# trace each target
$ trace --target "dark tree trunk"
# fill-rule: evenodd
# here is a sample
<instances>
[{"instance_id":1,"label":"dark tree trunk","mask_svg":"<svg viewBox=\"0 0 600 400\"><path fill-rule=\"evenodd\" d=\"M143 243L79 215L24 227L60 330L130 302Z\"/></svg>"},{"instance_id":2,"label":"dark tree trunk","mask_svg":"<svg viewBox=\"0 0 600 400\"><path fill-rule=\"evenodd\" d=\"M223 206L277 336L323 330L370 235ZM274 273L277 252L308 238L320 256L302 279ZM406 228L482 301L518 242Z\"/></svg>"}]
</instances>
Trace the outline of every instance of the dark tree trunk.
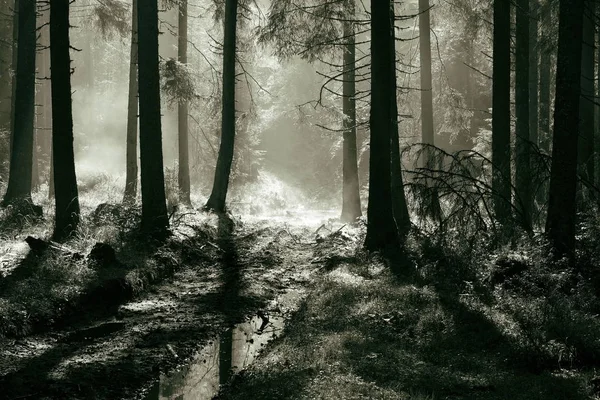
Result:
<instances>
[{"instance_id":1,"label":"dark tree trunk","mask_svg":"<svg viewBox=\"0 0 600 400\"><path fill-rule=\"evenodd\" d=\"M205 208L219 212L225 211L225 205L234 151L235 131L235 65L236 43L237 0L226 0L225 7L223 62L223 89L222 112L222 124L221 141L218 156L212 192Z\"/></svg>"},{"instance_id":2,"label":"dark tree trunk","mask_svg":"<svg viewBox=\"0 0 600 400\"><path fill-rule=\"evenodd\" d=\"M179 153L178 174L179 202L187 206L191 205L190 194L189 150L188 145L188 101L180 101L178 107L178 141ZM183 64L187 64L188 56L188 23L187 0L181 0L179 7L179 12L178 27L179 31L178 38L178 54L179 62Z\"/></svg>"},{"instance_id":3,"label":"dark tree trunk","mask_svg":"<svg viewBox=\"0 0 600 400\"><path fill-rule=\"evenodd\" d=\"M356 63L355 60L355 47L354 26L352 22L346 22L344 25L344 36L346 40L344 51L343 108L344 119L343 124L344 129L343 140L343 202L341 220L345 222L355 222L362 214L361 209L359 180L358 175L356 128L356 112L355 97L356 93L355 72ZM348 8L347 19L350 20L354 19L355 12L354 7L354 0L350 0Z\"/></svg>"},{"instance_id":4,"label":"dark tree trunk","mask_svg":"<svg viewBox=\"0 0 600 400\"><path fill-rule=\"evenodd\" d=\"M391 4L390 0L371 0L371 84L370 151L369 197L367 216L367 232L365 245L368 251L394 251L399 245L399 236L393 213L391 191L391 137L393 125L392 107L391 103L395 86L391 79L393 75L392 70L393 59L392 54L392 47Z\"/></svg>"},{"instance_id":5,"label":"dark tree trunk","mask_svg":"<svg viewBox=\"0 0 600 400\"><path fill-rule=\"evenodd\" d=\"M137 152L138 118L138 14L137 7L138 0L133 0L132 7L132 33L130 55L129 78L128 109L126 141L126 181L123 202L129 204L135 203L137 194L138 174L138 156Z\"/></svg>"},{"instance_id":6,"label":"dark tree trunk","mask_svg":"<svg viewBox=\"0 0 600 400\"><path fill-rule=\"evenodd\" d=\"M538 29L539 7L538 0L532 0L531 5L531 12L529 22L529 36L530 40L529 45L529 134L532 145L539 146L539 112L538 108L539 104L539 58Z\"/></svg>"},{"instance_id":7,"label":"dark tree trunk","mask_svg":"<svg viewBox=\"0 0 600 400\"><path fill-rule=\"evenodd\" d=\"M516 155L515 164L515 206L517 210L520 224L526 231L531 231L532 197L531 164L530 166L531 148L529 126L529 72L530 68L529 51L529 20L530 16L529 9L529 0L518 0L516 11L515 87L516 131L515 151Z\"/></svg>"},{"instance_id":8,"label":"dark tree trunk","mask_svg":"<svg viewBox=\"0 0 600 400\"><path fill-rule=\"evenodd\" d=\"M581 91L580 116L580 131L578 141L578 152L579 172L586 181L594 182L594 160L593 156L594 142L594 102L596 102L594 88L594 40L595 32L593 16L594 6L594 2L589 0L584 3L582 57L581 74Z\"/></svg>"},{"instance_id":9,"label":"dark tree trunk","mask_svg":"<svg viewBox=\"0 0 600 400\"><path fill-rule=\"evenodd\" d=\"M138 21L139 81L145 84L139 85L140 139L140 155L141 177L142 212L141 229L147 233L162 235L167 229L169 225L166 204L164 173L163 164L161 118L158 37L158 13L157 0L145 0L138 2Z\"/></svg>"},{"instance_id":10,"label":"dark tree trunk","mask_svg":"<svg viewBox=\"0 0 600 400\"><path fill-rule=\"evenodd\" d=\"M494 0L493 64L493 99L492 122L492 185L494 197L494 208L497 220L504 224L509 221L511 214L511 162L510 139L510 123L511 119L510 108L510 19L510 10L511 4L509 0Z\"/></svg>"},{"instance_id":11,"label":"dark tree trunk","mask_svg":"<svg viewBox=\"0 0 600 400\"><path fill-rule=\"evenodd\" d=\"M420 53L420 73L421 89L420 93L421 99L421 111L422 135L421 140L423 144L434 145L433 103L432 92L431 52L430 29L430 10L429 0L419 0L419 31ZM431 167L431 151L425 151L424 166Z\"/></svg>"},{"instance_id":12,"label":"dark tree trunk","mask_svg":"<svg viewBox=\"0 0 600 400\"><path fill-rule=\"evenodd\" d=\"M540 126L539 137L540 148L548 153L550 148L551 137L550 126L551 82L551 55L552 49L548 46L540 48L540 63L539 86L539 116ZM541 15L541 26L546 27L551 26L551 14L549 4L544 4ZM542 30L546 36L548 30ZM549 40L544 36L545 42Z\"/></svg>"},{"instance_id":13,"label":"dark tree trunk","mask_svg":"<svg viewBox=\"0 0 600 400\"><path fill-rule=\"evenodd\" d=\"M61 240L74 234L79 222L80 211L74 159L73 138L73 123L70 74L71 76L69 33L69 0L52 0L50 11L51 78L52 102L53 156L54 171L56 178L54 183L55 191L55 207L56 211L54 236L55 240Z\"/></svg>"},{"instance_id":14,"label":"dark tree trunk","mask_svg":"<svg viewBox=\"0 0 600 400\"><path fill-rule=\"evenodd\" d=\"M11 88L11 95L10 128L10 133L9 152L12 153L13 144L13 140L15 132L16 99L17 87L18 50L19 34L19 6L20 8L19 0L15 0L13 7L13 19L12 33L13 37L12 44L12 58L11 63L13 74ZM10 160L10 154L9 155Z\"/></svg>"},{"instance_id":15,"label":"dark tree trunk","mask_svg":"<svg viewBox=\"0 0 600 400\"><path fill-rule=\"evenodd\" d=\"M594 151L593 160L595 173L594 174L594 182L596 187L600 187L600 105L597 100L600 99L600 82L595 78L595 85L594 89L595 93L594 120ZM594 64L595 68L594 77L600 77L600 32L595 33L595 47L594 56L595 60ZM597 19L600 7L596 6L594 9L594 14ZM600 202L600 196L596 196L597 201Z\"/></svg>"},{"instance_id":16,"label":"dark tree trunk","mask_svg":"<svg viewBox=\"0 0 600 400\"><path fill-rule=\"evenodd\" d=\"M16 84L14 107L14 130L12 134L12 147L8 186L2 205L16 204L24 202L31 203L32 171L34 136L35 91L36 45L36 2L32 0L19 0L17 61Z\"/></svg>"},{"instance_id":17,"label":"dark tree trunk","mask_svg":"<svg viewBox=\"0 0 600 400\"><path fill-rule=\"evenodd\" d=\"M572 256L574 252L575 238L577 167L578 146L577 141L577 128L579 124L582 40L583 26L583 0L561 0L559 14L559 35L554 122L553 147L548 212L546 224L546 232L552 244L558 253Z\"/></svg>"},{"instance_id":18,"label":"dark tree trunk","mask_svg":"<svg viewBox=\"0 0 600 400\"><path fill-rule=\"evenodd\" d=\"M411 224L404 189L400 148L399 137L397 97L396 51L395 40L395 12L391 12L392 30L392 38L390 45L392 57L391 58L391 66L390 73L392 74L391 81L392 88L391 93L392 133L391 131L391 177L392 209L399 235L403 238L409 232Z\"/></svg>"}]
</instances>

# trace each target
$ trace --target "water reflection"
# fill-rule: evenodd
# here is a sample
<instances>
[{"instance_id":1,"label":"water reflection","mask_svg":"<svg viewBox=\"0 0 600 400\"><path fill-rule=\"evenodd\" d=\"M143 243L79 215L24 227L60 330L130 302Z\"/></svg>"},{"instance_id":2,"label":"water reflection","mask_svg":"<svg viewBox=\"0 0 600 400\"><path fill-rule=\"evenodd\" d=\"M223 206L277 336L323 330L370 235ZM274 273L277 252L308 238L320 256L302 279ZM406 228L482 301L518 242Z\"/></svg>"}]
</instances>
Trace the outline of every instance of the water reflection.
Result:
<instances>
[{"instance_id":1,"label":"water reflection","mask_svg":"<svg viewBox=\"0 0 600 400\"><path fill-rule=\"evenodd\" d=\"M211 399L218 394L220 384L226 383L233 374L242 370L253 362L258 353L267 343L271 339L279 334L283 326L283 318L271 316L269 322L265 325L264 317L254 317L251 321L237 325L220 336L217 341L211 342L199 353L189 365L169 375L161 375L159 380L145 400L166 400Z\"/></svg>"}]
</instances>

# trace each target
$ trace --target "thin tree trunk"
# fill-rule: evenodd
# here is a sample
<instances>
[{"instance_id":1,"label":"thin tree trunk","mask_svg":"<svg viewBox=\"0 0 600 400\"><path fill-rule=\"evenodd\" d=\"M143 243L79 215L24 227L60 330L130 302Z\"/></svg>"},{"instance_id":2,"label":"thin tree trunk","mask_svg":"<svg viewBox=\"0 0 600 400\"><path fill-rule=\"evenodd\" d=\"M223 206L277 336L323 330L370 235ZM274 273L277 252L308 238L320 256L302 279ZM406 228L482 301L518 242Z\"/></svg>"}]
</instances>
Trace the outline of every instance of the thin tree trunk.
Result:
<instances>
[{"instance_id":1,"label":"thin tree trunk","mask_svg":"<svg viewBox=\"0 0 600 400\"><path fill-rule=\"evenodd\" d=\"M188 141L188 101L180 101L178 107L178 135L179 153L178 174L179 202L187 206L191 205L190 194L189 150ZM186 65L188 61L188 21L187 0L181 0L179 7L179 20L178 27L179 31L178 38L178 54L179 62Z\"/></svg>"},{"instance_id":2,"label":"thin tree trunk","mask_svg":"<svg viewBox=\"0 0 600 400\"><path fill-rule=\"evenodd\" d=\"M511 173L510 124L511 119L510 106L510 9L511 5L509 0L494 0L493 65L493 99L492 122L492 185L494 197L494 208L497 219L504 224L510 220L511 212Z\"/></svg>"},{"instance_id":3,"label":"thin tree trunk","mask_svg":"<svg viewBox=\"0 0 600 400\"><path fill-rule=\"evenodd\" d=\"M392 47L391 4L390 0L371 0L371 57L372 61L371 86L370 135L370 159L369 192L367 232L365 246L370 251L393 251L400 245L398 231L394 218L391 193L391 138L393 123L391 100L395 97L393 93L395 86L391 80L393 75L392 70L393 59L391 51Z\"/></svg>"},{"instance_id":4,"label":"thin tree trunk","mask_svg":"<svg viewBox=\"0 0 600 400\"><path fill-rule=\"evenodd\" d=\"M221 141L218 156L212 192L205 208L219 212L224 211L234 151L235 131L235 64L236 40L237 0L226 0L225 7L223 62L223 89L222 112L222 124Z\"/></svg>"},{"instance_id":5,"label":"thin tree trunk","mask_svg":"<svg viewBox=\"0 0 600 400\"><path fill-rule=\"evenodd\" d=\"M515 204L521 226L528 231L532 230L531 216L532 212L531 167L530 163L531 153L529 118L530 103L529 98L529 72L530 68L529 49L529 21L530 17L529 6L529 0L518 0L516 11L515 87L516 131L515 151L516 155L515 164Z\"/></svg>"},{"instance_id":6,"label":"thin tree trunk","mask_svg":"<svg viewBox=\"0 0 600 400\"><path fill-rule=\"evenodd\" d=\"M127 204L131 204L135 203L137 194L138 176L138 154L137 149L138 143L137 139L138 131L138 14L138 0L133 0L132 5L132 32L130 56L129 77L128 112L126 146L126 181L123 202Z\"/></svg>"},{"instance_id":7,"label":"thin tree trunk","mask_svg":"<svg viewBox=\"0 0 600 400\"><path fill-rule=\"evenodd\" d=\"M391 83L392 87L391 94L392 129L391 134L391 189L393 214L400 237L404 238L410 229L411 225L404 189L400 148L399 137L397 97L396 51L395 36L395 12L391 12L392 30L392 39L390 44L392 57L391 58L392 64L390 73L392 74Z\"/></svg>"},{"instance_id":8,"label":"thin tree trunk","mask_svg":"<svg viewBox=\"0 0 600 400\"><path fill-rule=\"evenodd\" d=\"M356 119L356 110L355 97L356 93L355 72L356 63L355 58L355 48L354 25L351 21L355 15L354 0L351 0L348 4L347 22L344 23L344 37L347 39L344 47L344 56L343 111L344 117L343 124L344 128L343 139L343 202L341 220L349 223L354 222L362 215L361 208L357 158Z\"/></svg>"},{"instance_id":9,"label":"thin tree trunk","mask_svg":"<svg viewBox=\"0 0 600 400\"><path fill-rule=\"evenodd\" d=\"M551 48L547 47L540 48L539 100L539 116L540 126L539 137L540 148L549 154L551 140L550 125L550 113L551 95L550 91L551 83ZM542 10L541 18L543 27L549 27L551 23L550 15L551 16L549 4L545 4ZM548 42L547 37L545 41Z\"/></svg>"},{"instance_id":10,"label":"thin tree trunk","mask_svg":"<svg viewBox=\"0 0 600 400\"><path fill-rule=\"evenodd\" d=\"M594 109L594 151L593 160L595 173L594 174L594 183L596 187L600 187L600 105L597 100L600 99L600 81L599 83L600 75L600 32L596 32L595 36L594 61L595 70L594 73L595 78L594 82L595 86L594 88L595 98L596 99ZM596 6L594 10L594 14L597 19L598 13L599 8ZM600 202L600 196L596 196L598 201Z\"/></svg>"},{"instance_id":11,"label":"thin tree trunk","mask_svg":"<svg viewBox=\"0 0 600 400\"><path fill-rule=\"evenodd\" d=\"M594 6L594 2L588 0L584 2L583 33L581 75L581 92L580 115L580 131L578 141L578 154L579 172L586 181L594 182L594 165L593 160L594 138L594 97L594 38L595 32L593 16Z\"/></svg>"},{"instance_id":12,"label":"thin tree trunk","mask_svg":"<svg viewBox=\"0 0 600 400\"><path fill-rule=\"evenodd\" d=\"M19 0L14 0L13 11L13 20L12 33L13 37L12 44L12 56L11 65L13 73L11 89L12 93L11 98L10 130L9 153L9 160L13 147L13 142L15 130L15 126L17 82L18 55L19 29L19 6L20 8Z\"/></svg>"},{"instance_id":13,"label":"thin tree trunk","mask_svg":"<svg viewBox=\"0 0 600 400\"><path fill-rule=\"evenodd\" d=\"M577 167L578 144L576 132L579 125L582 41L584 0L561 0L559 14L559 39L557 65L556 94L554 120L553 149L549 197L549 204L546 225L546 232L552 244L559 254L574 255L575 240Z\"/></svg>"},{"instance_id":14,"label":"thin tree trunk","mask_svg":"<svg viewBox=\"0 0 600 400\"><path fill-rule=\"evenodd\" d=\"M419 32L420 54L421 106L422 137L421 138L422 143L429 145L434 145L433 105L432 92L431 52L430 29L430 10L429 0L419 0ZM431 166L431 151L425 151L424 166Z\"/></svg>"},{"instance_id":15,"label":"thin tree trunk","mask_svg":"<svg viewBox=\"0 0 600 400\"><path fill-rule=\"evenodd\" d=\"M36 43L36 2L32 0L19 0L18 21L19 26L18 33L16 86L14 115L14 127L8 187L3 201L3 205L27 203L31 203L32 169L34 138L35 93Z\"/></svg>"},{"instance_id":16,"label":"thin tree trunk","mask_svg":"<svg viewBox=\"0 0 600 400\"><path fill-rule=\"evenodd\" d=\"M538 29L539 7L538 0L532 0L530 13L529 26L529 107L529 131L531 144L539 147L539 112L538 108L539 104L539 62Z\"/></svg>"},{"instance_id":17,"label":"thin tree trunk","mask_svg":"<svg viewBox=\"0 0 600 400\"><path fill-rule=\"evenodd\" d=\"M141 226L142 230L148 233L162 235L169 226L166 204L165 187L163 163L160 96L159 58L158 45L158 11L157 0L147 0L138 2L138 18L139 82L144 82L139 88L140 134L141 185L142 203L142 217Z\"/></svg>"},{"instance_id":18,"label":"thin tree trunk","mask_svg":"<svg viewBox=\"0 0 600 400\"><path fill-rule=\"evenodd\" d=\"M55 189L55 203L56 211L54 236L55 240L61 240L74 234L79 222L80 211L74 159L73 138L73 122L70 75L71 77L69 33L69 6L70 0L52 0L50 11L51 76L52 98L53 154L54 173L57 178L54 183Z\"/></svg>"}]
</instances>

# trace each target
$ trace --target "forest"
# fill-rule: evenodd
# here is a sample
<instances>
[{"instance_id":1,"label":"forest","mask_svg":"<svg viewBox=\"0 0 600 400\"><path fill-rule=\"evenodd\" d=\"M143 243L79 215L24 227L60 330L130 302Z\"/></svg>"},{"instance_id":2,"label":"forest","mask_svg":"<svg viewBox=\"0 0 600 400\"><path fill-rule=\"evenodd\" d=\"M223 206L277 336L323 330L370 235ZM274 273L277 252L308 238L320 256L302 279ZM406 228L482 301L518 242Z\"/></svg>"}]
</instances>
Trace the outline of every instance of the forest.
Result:
<instances>
[{"instance_id":1,"label":"forest","mask_svg":"<svg viewBox=\"0 0 600 400\"><path fill-rule=\"evenodd\" d=\"M394 399L417 400L458 399L600 399L600 0L0 0L0 399Z\"/></svg>"}]
</instances>

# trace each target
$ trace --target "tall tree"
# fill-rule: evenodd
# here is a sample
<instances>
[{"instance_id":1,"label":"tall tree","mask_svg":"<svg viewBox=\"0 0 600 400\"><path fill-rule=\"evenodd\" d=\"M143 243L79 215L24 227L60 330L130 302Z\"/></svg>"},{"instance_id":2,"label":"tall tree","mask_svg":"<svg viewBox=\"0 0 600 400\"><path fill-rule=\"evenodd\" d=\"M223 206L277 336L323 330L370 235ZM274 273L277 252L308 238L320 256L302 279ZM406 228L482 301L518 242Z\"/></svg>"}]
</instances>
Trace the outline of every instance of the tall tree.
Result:
<instances>
[{"instance_id":1,"label":"tall tree","mask_svg":"<svg viewBox=\"0 0 600 400\"><path fill-rule=\"evenodd\" d=\"M165 187L163 163L160 94L159 58L158 45L158 11L157 0L138 1L138 20L139 82L145 82L139 86L140 150L142 209L141 227L143 231L153 234L164 234L169 225L166 204Z\"/></svg>"},{"instance_id":2,"label":"tall tree","mask_svg":"<svg viewBox=\"0 0 600 400\"><path fill-rule=\"evenodd\" d=\"M553 146L548 210L546 225L546 232L553 246L560 254L573 255L575 244L576 199L578 146L577 135L579 123L582 46L584 0L561 0L559 11L559 34L554 121Z\"/></svg>"},{"instance_id":3,"label":"tall tree","mask_svg":"<svg viewBox=\"0 0 600 400\"><path fill-rule=\"evenodd\" d=\"M134 203L137 195L138 173L137 134L138 136L138 35L138 0L133 0L132 5L132 30L130 55L129 76L128 110L127 119L126 148L126 182L123 203Z\"/></svg>"},{"instance_id":4,"label":"tall tree","mask_svg":"<svg viewBox=\"0 0 600 400\"><path fill-rule=\"evenodd\" d=\"M235 131L235 74L236 50L237 0L225 0L224 36L223 57L223 84L221 138L212 192L206 204L205 208L219 212L225 211L225 205L234 151Z\"/></svg>"},{"instance_id":5,"label":"tall tree","mask_svg":"<svg viewBox=\"0 0 600 400\"><path fill-rule=\"evenodd\" d=\"M429 0L419 0L419 34L420 56L420 73L421 89L420 93L421 99L421 123L422 143L429 145L434 145L434 139L433 108L432 83L431 58L430 21L430 9ZM429 166L431 161L431 151L425 151L424 165Z\"/></svg>"},{"instance_id":6,"label":"tall tree","mask_svg":"<svg viewBox=\"0 0 600 400\"><path fill-rule=\"evenodd\" d=\"M73 122L70 75L71 77L69 30L69 8L70 0L53 0L50 4L50 25L51 75L52 105L53 159L55 178L54 182L55 194L55 208L56 212L54 236L57 241L73 235L79 223L80 210L74 160L73 137Z\"/></svg>"},{"instance_id":7,"label":"tall tree","mask_svg":"<svg viewBox=\"0 0 600 400\"><path fill-rule=\"evenodd\" d=\"M520 224L526 230L532 230L531 221L532 210L531 169L530 163L531 151L529 117L530 104L529 99L529 72L530 68L529 51L529 21L530 17L529 8L529 0L518 0L516 10L515 83L516 134L515 147L516 158L515 163L515 206L518 211Z\"/></svg>"},{"instance_id":8,"label":"tall tree","mask_svg":"<svg viewBox=\"0 0 600 400\"><path fill-rule=\"evenodd\" d=\"M390 72L392 75L391 80L392 88L391 93L392 121L391 144L391 190L393 214L399 234L403 237L409 232L411 224L404 189L400 149L398 124L397 87L396 58L395 11L392 6L391 20L392 30L392 39L390 44L392 55Z\"/></svg>"},{"instance_id":9,"label":"tall tree","mask_svg":"<svg viewBox=\"0 0 600 400\"><path fill-rule=\"evenodd\" d=\"M179 152L178 175L179 201L185 205L191 205L190 194L189 150L188 147L188 101L182 98L178 105L178 148ZM181 0L179 4L178 29L178 61L183 64L187 64L188 54L188 4L187 0Z\"/></svg>"},{"instance_id":10,"label":"tall tree","mask_svg":"<svg viewBox=\"0 0 600 400\"><path fill-rule=\"evenodd\" d=\"M371 0L371 90L370 133L370 151L369 198L367 216L368 220L365 247L371 251L387 251L392 250L399 245L399 235L393 213L391 193L391 136L393 125L392 107L391 102L394 96L395 85L391 81L392 75L392 25L391 0Z\"/></svg>"},{"instance_id":11,"label":"tall tree","mask_svg":"<svg viewBox=\"0 0 600 400\"><path fill-rule=\"evenodd\" d=\"M356 62L355 33L353 20L355 15L355 7L354 0L347 1L347 20L343 25L343 34L345 41L343 60L344 69L343 84L343 110L344 118L343 125L344 129L343 138L343 202L341 220L347 222L353 222L362 215L359 188L357 153L356 126L356 103L355 99L356 93Z\"/></svg>"},{"instance_id":12,"label":"tall tree","mask_svg":"<svg viewBox=\"0 0 600 400\"><path fill-rule=\"evenodd\" d=\"M539 89L539 138L540 148L549 153L549 145L551 140L550 123L551 87L551 73L552 65L551 61L552 47L550 45L549 30L545 29L541 31L542 33L543 45L540 44L539 52L540 56ZM541 26L546 27L551 26L551 5L547 0L541 8Z\"/></svg>"},{"instance_id":13,"label":"tall tree","mask_svg":"<svg viewBox=\"0 0 600 400\"><path fill-rule=\"evenodd\" d=\"M586 0L584 4L583 33L581 75L581 92L580 115L580 131L578 141L579 173L588 181L594 183L594 104L595 100L594 83L594 45L595 31L594 22L595 0Z\"/></svg>"},{"instance_id":14,"label":"tall tree","mask_svg":"<svg viewBox=\"0 0 600 400\"><path fill-rule=\"evenodd\" d=\"M502 224L509 221L511 213L511 174L510 125L511 118L510 111L510 45L511 41L510 32L510 10L511 4L509 0L494 0L493 18L494 22L493 29L493 82L492 137L492 185L494 196L494 210L497 218Z\"/></svg>"},{"instance_id":15,"label":"tall tree","mask_svg":"<svg viewBox=\"0 0 600 400\"><path fill-rule=\"evenodd\" d=\"M11 160L10 165L8 186L2 205L31 203L32 169L34 138L35 89L36 47L36 0L18 0L18 24L17 69L16 74L13 123Z\"/></svg>"},{"instance_id":16,"label":"tall tree","mask_svg":"<svg viewBox=\"0 0 600 400\"><path fill-rule=\"evenodd\" d=\"M540 7L538 0L531 0L529 27L529 130L530 140L533 145L539 146L539 61L540 59L539 54L538 25Z\"/></svg>"}]
</instances>

